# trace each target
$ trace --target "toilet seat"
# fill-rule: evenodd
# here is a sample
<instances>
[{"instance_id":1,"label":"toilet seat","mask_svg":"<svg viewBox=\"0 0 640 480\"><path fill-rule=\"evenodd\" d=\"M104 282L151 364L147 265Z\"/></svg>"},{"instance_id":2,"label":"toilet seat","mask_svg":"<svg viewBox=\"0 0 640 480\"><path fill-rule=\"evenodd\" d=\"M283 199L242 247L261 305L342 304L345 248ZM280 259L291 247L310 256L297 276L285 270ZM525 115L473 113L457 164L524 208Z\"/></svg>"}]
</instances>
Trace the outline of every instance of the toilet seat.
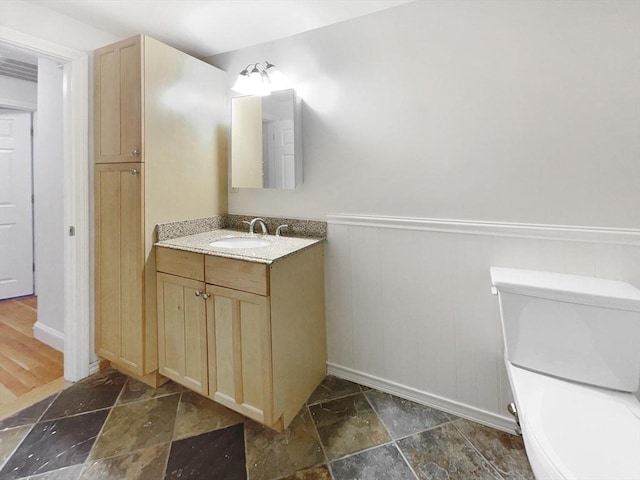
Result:
<instances>
[{"instance_id":1,"label":"toilet seat","mask_svg":"<svg viewBox=\"0 0 640 480\"><path fill-rule=\"evenodd\" d=\"M633 394L613 391L559 379L530 371L506 362L509 377L517 407L526 448L533 471L538 480L555 479L598 480L640 480L640 402Z\"/></svg>"}]
</instances>

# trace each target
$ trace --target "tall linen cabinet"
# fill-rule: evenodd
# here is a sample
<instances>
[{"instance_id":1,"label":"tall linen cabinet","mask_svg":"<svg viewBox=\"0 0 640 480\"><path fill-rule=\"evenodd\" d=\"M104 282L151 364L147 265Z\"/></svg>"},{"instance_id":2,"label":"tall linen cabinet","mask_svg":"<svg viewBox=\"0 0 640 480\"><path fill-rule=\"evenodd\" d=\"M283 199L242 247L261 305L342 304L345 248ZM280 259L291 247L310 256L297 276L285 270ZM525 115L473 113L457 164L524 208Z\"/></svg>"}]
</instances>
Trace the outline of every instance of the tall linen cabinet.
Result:
<instances>
[{"instance_id":1,"label":"tall linen cabinet","mask_svg":"<svg viewBox=\"0 0 640 480\"><path fill-rule=\"evenodd\" d=\"M155 257L152 253L156 224L225 214L227 207L227 132L226 80L224 72L143 34L96 50L94 57L95 70L94 109L95 248L96 252L95 278L96 352L115 367L153 386L163 383L158 373Z\"/></svg>"}]
</instances>

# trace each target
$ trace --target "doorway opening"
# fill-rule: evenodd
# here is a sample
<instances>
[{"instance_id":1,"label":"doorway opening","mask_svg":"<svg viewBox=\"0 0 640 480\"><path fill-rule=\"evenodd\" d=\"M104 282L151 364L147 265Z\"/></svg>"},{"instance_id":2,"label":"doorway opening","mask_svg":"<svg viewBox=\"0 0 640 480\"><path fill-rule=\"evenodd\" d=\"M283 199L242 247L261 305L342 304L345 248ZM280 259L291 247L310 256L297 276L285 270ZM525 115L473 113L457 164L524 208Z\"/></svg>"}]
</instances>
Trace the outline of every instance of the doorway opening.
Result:
<instances>
[{"instance_id":1,"label":"doorway opening","mask_svg":"<svg viewBox=\"0 0 640 480\"><path fill-rule=\"evenodd\" d=\"M62 153L61 164L58 169L62 185L62 219L57 226L62 245L62 255L60 259L62 278L62 347L64 354L64 380L77 381L89 375L93 349L90 332L93 319L90 306L91 279L90 270L89 210L88 111L88 58L87 54L3 27L0 31L0 47L15 49L62 65Z\"/></svg>"}]
</instances>

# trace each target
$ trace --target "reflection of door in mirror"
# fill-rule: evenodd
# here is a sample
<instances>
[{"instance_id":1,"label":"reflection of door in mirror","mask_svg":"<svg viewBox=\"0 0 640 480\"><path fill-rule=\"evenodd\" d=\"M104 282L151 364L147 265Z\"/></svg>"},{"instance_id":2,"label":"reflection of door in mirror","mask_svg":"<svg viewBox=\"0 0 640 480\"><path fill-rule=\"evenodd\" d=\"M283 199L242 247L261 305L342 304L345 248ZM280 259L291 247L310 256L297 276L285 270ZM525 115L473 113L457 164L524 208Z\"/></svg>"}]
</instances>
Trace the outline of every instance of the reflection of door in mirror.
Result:
<instances>
[{"instance_id":1,"label":"reflection of door in mirror","mask_svg":"<svg viewBox=\"0 0 640 480\"><path fill-rule=\"evenodd\" d=\"M232 104L232 160L231 164L232 182L232 187L263 188L262 135L262 97L258 96L233 97Z\"/></svg>"},{"instance_id":2,"label":"reflection of door in mirror","mask_svg":"<svg viewBox=\"0 0 640 480\"><path fill-rule=\"evenodd\" d=\"M232 179L232 187L257 188L294 189L302 181L302 148L298 119L300 102L296 99L294 90L276 91L265 97L253 96L232 98L232 157L231 161Z\"/></svg>"}]
</instances>

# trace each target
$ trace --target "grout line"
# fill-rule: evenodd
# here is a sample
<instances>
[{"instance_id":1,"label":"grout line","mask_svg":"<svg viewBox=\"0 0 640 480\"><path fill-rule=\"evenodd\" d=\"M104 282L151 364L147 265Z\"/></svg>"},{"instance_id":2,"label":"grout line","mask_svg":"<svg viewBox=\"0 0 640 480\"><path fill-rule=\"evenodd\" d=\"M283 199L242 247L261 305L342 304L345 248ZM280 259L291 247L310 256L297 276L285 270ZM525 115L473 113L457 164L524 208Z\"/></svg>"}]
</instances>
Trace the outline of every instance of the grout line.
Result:
<instances>
[{"instance_id":1,"label":"grout line","mask_svg":"<svg viewBox=\"0 0 640 480\"><path fill-rule=\"evenodd\" d=\"M6 458L4 462L0 463L0 471L8 463L21 445L36 425L36 423L33 423L27 432L22 439L18 443L11 452ZM29 424L27 424L22 426L12 427L13 428L21 428L28 425ZM9 429L7 429L3 431L7 431Z\"/></svg>"},{"instance_id":2,"label":"grout line","mask_svg":"<svg viewBox=\"0 0 640 480\"><path fill-rule=\"evenodd\" d=\"M410 462L408 460L401 448L398 446L396 441L394 441L393 444L396 448L407 465L412 473L413 473L416 479L416 480L420 479L417 473L414 469Z\"/></svg>"},{"instance_id":3,"label":"grout line","mask_svg":"<svg viewBox=\"0 0 640 480\"><path fill-rule=\"evenodd\" d=\"M455 423L451 423L456 430L463 438L472 449L473 451L477 453L484 462L489 466L491 470L495 471L500 479L504 478L501 471L489 460L482 453L476 446L462 431Z\"/></svg>"},{"instance_id":4,"label":"grout line","mask_svg":"<svg viewBox=\"0 0 640 480\"><path fill-rule=\"evenodd\" d=\"M311 412L308 404L305 404L304 408L306 408L311 422L314 430L323 455L324 460L332 480L335 478L330 464L330 461L326 452L326 450L321 438L315 421Z\"/></svg>"},{"instance_id":5,"label":"grout line","mask_svg":"<svg viewBox=\"0 0 640 480\"><path fill-rule=\"evenodd\" d=\"M355 392L338 396L331 398L320 400L313 403L306 403L307 406L313 406L331 402L335 400L338 400L347 398L355 395L362 394L365 392L359 391Z\"/></svg>"}]
</instances>

